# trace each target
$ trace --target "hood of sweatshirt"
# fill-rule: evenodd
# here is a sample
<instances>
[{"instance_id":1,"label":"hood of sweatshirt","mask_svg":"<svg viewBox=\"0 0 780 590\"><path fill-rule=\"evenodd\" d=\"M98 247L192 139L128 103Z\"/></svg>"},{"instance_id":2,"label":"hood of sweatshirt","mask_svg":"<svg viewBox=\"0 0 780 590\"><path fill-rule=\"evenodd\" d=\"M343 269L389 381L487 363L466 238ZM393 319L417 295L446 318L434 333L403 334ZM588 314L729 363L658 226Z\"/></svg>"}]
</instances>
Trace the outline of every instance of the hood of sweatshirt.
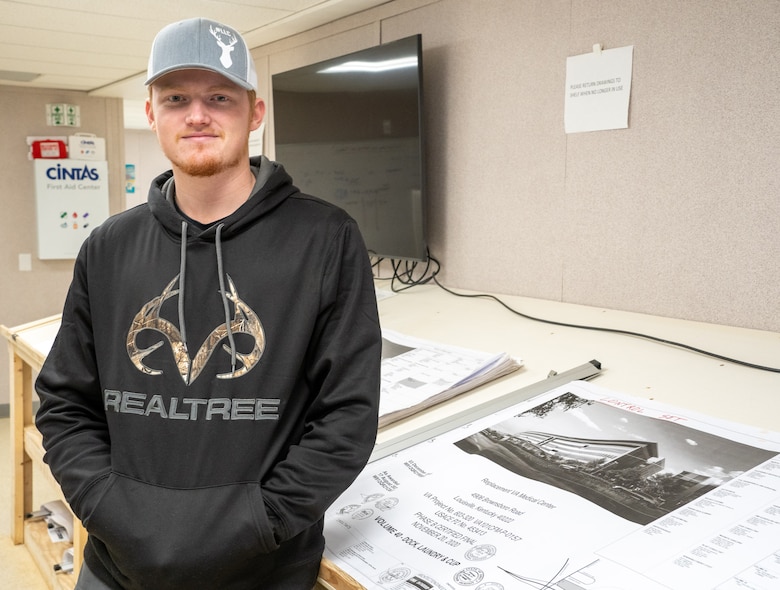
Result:
<instances>
[{"instance_id":1,"label":"hood of sweatshirt","mask_svg":"<svg viewBox=\"0 0 780 590\"><path fill-rule=\"evenodd\" d=\"M268 213L278 206L289 196L299 190L292 184L292 179L281 164L268 160L264 155L250 158L250 164L256 178L256 183L250 196L245 203L230 215L204 229L187 222L184 233L182 223L186 221L175 205L173 183L173 172L169 170L155 178L149 191L148 204L154 216L170 235L178 239L194 239L215 241L218 227L222 239L227 239L251 225L260 217Z\"/></svg>"}]
</instances>

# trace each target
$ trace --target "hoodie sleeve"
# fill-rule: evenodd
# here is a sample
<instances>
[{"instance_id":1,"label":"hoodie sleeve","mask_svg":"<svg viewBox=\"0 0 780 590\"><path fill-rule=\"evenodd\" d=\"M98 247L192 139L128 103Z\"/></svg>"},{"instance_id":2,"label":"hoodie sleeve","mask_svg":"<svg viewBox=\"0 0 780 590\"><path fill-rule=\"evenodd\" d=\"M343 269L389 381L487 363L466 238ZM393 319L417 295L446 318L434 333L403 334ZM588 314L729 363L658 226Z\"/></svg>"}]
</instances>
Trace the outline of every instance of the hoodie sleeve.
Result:
<instances>
[{"instance_id":1,"label":"hoodie sleeve","mask_svg":"<svg viewBox=\"0 0 780 590\"><path fill-rule=\"evenodd\" d=\"M283 542L321 519L325 511L354 480L366 464L375 444L380 386L381 336L373 278L365 247L355 223L351 219L342 225L322 277L322 298L320 314L310 347L310 358L307 377L313 390L311 405L307 413L300 442L291 448L285 460L276 466L262 487L272 522L278 518L277 541Z\"/></svg>"},{"instance_id":2,"label":"hoodie sleeve","mask_svg":"<svg viewBox=\"0 0 780 590\"><path fill-rule=\"evenodd\" d=\"M60 329L36 381L36 389L41 401L36 417L36 425L41 432L46 453L44 457L75 514L82 519L91 510L84 503L90 489L110 472L110 444L103 408L92 334L86 275L86 242L76 262L73 279L66 300Z\"/></svg>"}]
</instances>

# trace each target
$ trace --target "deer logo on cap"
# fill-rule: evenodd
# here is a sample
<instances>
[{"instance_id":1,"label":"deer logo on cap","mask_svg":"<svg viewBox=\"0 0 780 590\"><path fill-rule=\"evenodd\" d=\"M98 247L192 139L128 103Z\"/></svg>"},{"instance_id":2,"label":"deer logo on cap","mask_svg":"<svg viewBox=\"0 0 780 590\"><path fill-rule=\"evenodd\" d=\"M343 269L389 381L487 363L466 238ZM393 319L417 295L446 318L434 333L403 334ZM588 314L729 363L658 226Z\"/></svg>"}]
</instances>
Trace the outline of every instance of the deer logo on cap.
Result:
<instances>
[{"instance_id":1,"label":"deer logo on cap","mask_svg":"<svg viewBox=\"0 0 780 590\"><path fill-rule=\"evenodd\" d=\"M217 41L217 43L222 50L222 53L220 57L220 63L226 68L230 68L232 65L232 61L231 54L238 40L232 32L222 28L215 29L212 25L208 28ZM223 36L227 37L229 43L225 43L222 38Z\"/></svg>"}]
</instances>

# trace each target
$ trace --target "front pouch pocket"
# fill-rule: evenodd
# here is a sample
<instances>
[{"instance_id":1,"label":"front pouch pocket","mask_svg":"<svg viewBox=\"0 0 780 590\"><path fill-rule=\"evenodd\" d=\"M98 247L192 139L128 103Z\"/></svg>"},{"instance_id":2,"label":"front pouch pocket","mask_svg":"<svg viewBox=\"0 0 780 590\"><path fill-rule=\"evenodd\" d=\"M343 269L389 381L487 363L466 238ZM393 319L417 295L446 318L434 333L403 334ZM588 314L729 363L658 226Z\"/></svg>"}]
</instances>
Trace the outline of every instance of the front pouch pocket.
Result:
<instances>
[{"instance_id":1,"label":"front pouch pocket","mask_svg":"<svg viewBox=\"0 0 780 590\"><path fill-rule=\"evenodd\" d=\"M257 482L240 483L191 489L171 488L150 484L117 474L111 474L100 502L85 523L88 533L105 546L106 552L119 572L132 582L132 587L161 589L202 588L218 588L230 580L249 577L264 560L261 556L276 548L260 486Z\"/></svg>"}]
</instances>

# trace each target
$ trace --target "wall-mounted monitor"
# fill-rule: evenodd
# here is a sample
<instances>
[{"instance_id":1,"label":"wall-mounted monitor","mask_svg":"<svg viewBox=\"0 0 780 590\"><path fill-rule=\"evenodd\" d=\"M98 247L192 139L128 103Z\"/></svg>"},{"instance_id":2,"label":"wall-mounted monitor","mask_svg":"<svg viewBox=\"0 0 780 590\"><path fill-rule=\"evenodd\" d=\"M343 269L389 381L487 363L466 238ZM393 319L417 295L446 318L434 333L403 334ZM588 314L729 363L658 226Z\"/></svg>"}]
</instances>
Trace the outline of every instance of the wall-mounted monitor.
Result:
<instances>
[{"instance_id":1,"label":"wall-mounted monitor","mask_svg":"<svg viewBox=\"0 0 780 590\"><path fill-rule=\"evenodd\" d=\"M422 111L422 56L421 35L416 35L303 67L272 75L273 120L275 139L275 158L285 167L301 190L342 207L356 220L371 256L424 261L427 257L424 210L426 206Z\"/></svg>"}]
</instances>

